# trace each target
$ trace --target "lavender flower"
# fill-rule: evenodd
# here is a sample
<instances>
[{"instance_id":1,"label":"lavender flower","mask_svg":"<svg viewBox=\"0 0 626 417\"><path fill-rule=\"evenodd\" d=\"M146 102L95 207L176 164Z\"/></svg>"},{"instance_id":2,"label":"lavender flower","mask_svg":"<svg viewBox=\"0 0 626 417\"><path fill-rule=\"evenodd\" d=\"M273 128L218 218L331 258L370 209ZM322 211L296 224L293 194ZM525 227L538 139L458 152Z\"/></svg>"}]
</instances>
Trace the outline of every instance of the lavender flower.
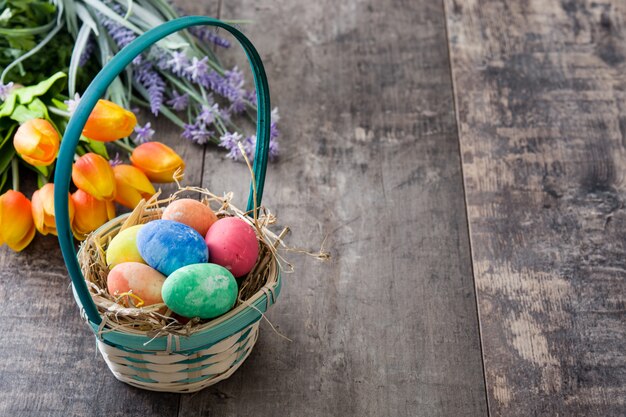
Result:
<instances>
[{"instance_id":1,"label":"lavender flower","mask_svg":"<svg viewBox=\"0 0 626 417\"><path fill-rule=\"evenodd\" d=\"M256 90L249 90L251 91L246 91L244 94L244 96L247 101L251 103L256 103L257 101L257 99Z\"/></svg>"},{"instance_id":2,"label":"lavender flower","mask_svg":"<svg viewBox=\"0 0 626 417\"><path fill-rule=\"evenodd\" d=\"M274 161L278 158L279 154L279 145L278 141L273 138L270 138L269 147L269 157L270 161Z\"/></svg>"},{"instance_id":3,"label":"lavender flower","mask_svg":"<svg viewBox=\"0 0 626 417\"><path fill-rule=\"evenodd\" d=\"M200 113L198 116L198 120L206 125L212 124L215 120L215 116L219 114L219 105L216 103L210 106L203 105Z\"/></svg>"},{"instance_id":4,"label":"lavender flower","mask_svg":"<svg viewBox=\"0 0 626 417\"><path fill-rule=\"evenodd\" d=\"M89 35L85 48L82 53L79 59L79 67L81 67L85 66L91 57L94 51L96 46L94 41L93 36Z\"/></svg>"},{"instance_id":5,"label":"lavender flower","mask_svg":"<svg viewBox=\"0 0 626 417\"><path fill-rule=\"evenodd\" d=\"M155 69L152 63L148 61L144 61L141 65L137 66L134 75L135 80L145 88L148 92L151 110L154 115L158 115L161 106L163 102L163 98L166 84L159 73Z\"/></svg>"},{"instance_id":6,"label":"lavender flower","mask_svg":"<svg viewBox=\"0 0 626 417\"><path fill-rule=\"evenodd\" d=\"M0 99L4 101L8 96L13 89L14 87L14 82L10 82L6 84L0 83Z\"/></svg>"},{"instance_id":7,"label":"lavender flower","mask_svg":"<svg viewBox=\"0 0 626 417\"><path fill-rule=\"evenodd\" d=\"M228 109L220 109L219 115L221 119L227 122L230 122L231 119L231 115Z\"/></svg>"},{"instance_id":8,"label":"lavender flower","mask_svg":"<svg viewBox=\"0 0 626 417\"><path fill-rule=\"evenodd\" d=\"M276 150L276 157L278 153L278 143L276 139L279 135L278 127L277 126L277 122L281 119L278 112L278 108L274 108L271 113L270 134L270 154L271 152L272 140L275 144Z\"/></svg>"},{"instance_id":9,"label":"lavender flower","mask_svg":"<svg viewBox=\"0 0 626 417\"><path fill-rule=\"evenodd\" d=\"M169 69L175 74L180 76L185 68L187 68L190 64L188 59L185 53L177 51L174 51L169 59L165 59L161 61L160 67L163 69Z\"/></svg>"},{"instance_id":10,"label":"lavender flower","mask_svg":"<svg viewBox=\"0 0 626 417\"><path fill-rule=\"evenodd\" d=\"M233 133L227 132L220 137L219 146L224 148L228 150L227 158L234 160L241 160L241 154L237 144L241 141L242 137L241 133L235 132Z\"/></svg>"},{"instance_id":11,"label":"lavender flower","mask_svg":"<svg viewBox=\"0 0 626 417\"><path fill-rule=\"evenodd\" d=\"M101 23L105 28L110 36L118 47L120 50L129 44L137 38L137 35L131 30L104 16L105 15L98 14ZM139 65L143 59L141 55L140 55L133 60L133 65ZM120 13L120 10L115 10L119 13Z\"/></svg>"},{"instance_id":12,"label":"lavender flower","mask_svg":"<svg viewBox=\"0 0 626 417\"><path fill-rule=\"evenodd\" d=\"M197 122L193 124L185 124L184 130L182 136L187 139L199 145L203 145L209 142L213 133L213 132L206 127L206 125L200 122Z\"/></svg>"},{"instance_id":13,"label":"lavender flower","mask_svg":"<svg viewBox=\"0 0 626 417\"><path fill-rule=\"evenodd\" d=\"M250 161L253 161L255 156L257 139L255 134L251 136L246 138L243 144L246 155ZM277 140L270 135L268 154L270 161L273 161L277 159L279 154L279 144Z\"/></svg>"},{"instance_id":14,"label":"lavender flower","mask_svg":"<svg viewBox=\"0 0 626 417\"><path fill-rule=\"evenodd\" d=\"M65 100L64 102L68 107L68 111L72 116L79 103L81 98L79 93L75 93L74 98L72 99Z\"/></svg>"},{"instance_id":15,"label":"lavender flower","mask_svg":"<svg viewBox=\"0 0 626 417\"><path fill-rule=\"evenodd\" d=\"M243 145L246 155L250 161L250 162L254 161L256 146L257 140L256 135L251 135L253 136L246 137L244 141L243 140Z\"/></svg>"},{"instance_id":16,"label":"lavender flower","mask_svg":"<svg viewBox=\"0 0 626 417\"><path fill-rule=\"evenodd\" d=\"M280 119L280 117L277 106L271 111L271 119L272 123L277 123Z\"/></svg>"},{"instance_id":17,"label":"lavender flower","mask_svg":"<svg viewBox=\"0 0 626 417\"><path fill-rule=\"evenodd\" d=\"M212 30L208 28L204 27L193 27L189 29L189 30L192 35L199 39L203 41L212 43L218 46L225 48L229 48L231 45L229 41L223 38L218 35Z\"/></svg>"},{"instance_id":18,"label":"lavender flower","mask_svg":"<svg viewBox=\"0 0 626 417\"><path fill-rule=\"evenodd\" d=\"M121 158L119 153L116 153L114 157L110 160L109 161L109 165L112 167L123 164L123 162Z\"/></svg>"},{"instance_id":19,"label":"lavender flower","mask_svg":"<svg viewBox=\"0 0 626 417\"><path fill-rule=\"evenodd\" d=\"M179 111L185 110L188 106L189 102L189 97L187 93L180 95L176 90L172 90L172 99L168 100L166 103L174 109L174 110Z\"/></svg>"},{"instance_id":20,"label":"lavender flower","mask_svg":"<svg viewBox=\"0 0 626 417\"><path fill-rule=\"evenodd\" d=\"M208 57L203 57L200 61L197 57L193 57L190 64L184 69L187 75L192 81L197 82L203 77L207 74L208 68Z\"/></svg>"},{"instance_id":21,"label":"lavender flower","mask_svg":"<svg viewBox=\"0 0 626 417\"><path fill-rule=\"evenodd\" d=\"M151 123L149 122L143 126L137 125L134 129L136 135L134 139L135 143L142 144L151 140L155 132L151 127Z\"/></svg>"}]
</instances>

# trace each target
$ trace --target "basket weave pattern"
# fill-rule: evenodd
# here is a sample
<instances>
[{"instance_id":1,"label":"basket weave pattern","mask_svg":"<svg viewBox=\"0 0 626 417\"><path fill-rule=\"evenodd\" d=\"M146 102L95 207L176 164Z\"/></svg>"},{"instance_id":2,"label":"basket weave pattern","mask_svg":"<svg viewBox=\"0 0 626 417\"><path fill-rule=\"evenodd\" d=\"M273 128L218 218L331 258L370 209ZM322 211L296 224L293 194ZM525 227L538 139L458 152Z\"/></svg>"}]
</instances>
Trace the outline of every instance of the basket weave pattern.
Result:
<instances>
[{"instance_id":1,"label":"basket weave pattern","mask_svg":"<svg viewBox=\"0 0 626 417\"><path fill-rule=\"evenodd\" d=\"M250 354L258 336L259 323L256 322L243 330L207 348L191 353L153 352L138 352L114 347L98 339L98 348L111 371L118 380L140 388L156 391L187 393L198 391L229 377L244 361Z\"/></svg>"},{"instance_id":2,"label":"basket weave pattern","mask_svg":"<svg viewBox=\"0 0 626 417\"><path fill-rule=\"evenodd\" d=\"M167 200L156 201L157 195L147 202L141 202L133 212L113 219L88 236L78 252L78 259L90 293L103 319L97 331L98 348L110 369L116 378L131 385L150 390L185 393L197 391L229 377L249 355L258 337L260 310L257 318L236 332L231 332L221 340L192 349L183 349L181 341L185 338L200 338L220 324L227 324L246 311L251 309L254 302L264 295L267 300L264 311L275 301L279 274L278 262L273 250L278 240L272 244L269 239L277 237L266 227L276 219L270 214L252 219L230 204L231 194L219 198L202 189L193 189L211 197L203 201L207 204L211 201L222 203L217 217L236 215L255 226L260 245L259 257L255 266L241 283L237 303L234 309L215 319L208 321L192 320L185 324L171 317L163 303L140 308L125 305L106 291L106 280L109 270L105 261L105 251L112 238L125 228L159 219L162 212L159 206L170 201L187 189L182 189ZM113 344L105 339L113 333L130 334L145 337L144 350ZM153 348L152 343L156 338L166 338L167 342L164 349Z\"/></svg>"}]
</instances>

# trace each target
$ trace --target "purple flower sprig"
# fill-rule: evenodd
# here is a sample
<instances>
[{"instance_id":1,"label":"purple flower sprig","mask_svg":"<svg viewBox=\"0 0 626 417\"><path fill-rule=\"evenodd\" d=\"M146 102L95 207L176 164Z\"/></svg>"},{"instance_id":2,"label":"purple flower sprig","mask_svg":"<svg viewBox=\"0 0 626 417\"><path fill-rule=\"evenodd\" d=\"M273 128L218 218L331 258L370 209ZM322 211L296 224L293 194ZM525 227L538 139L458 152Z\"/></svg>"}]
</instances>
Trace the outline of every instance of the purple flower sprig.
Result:
<instances>
[{"instance_id":1,"label":"purple flower sprig","mask_svg":"<svg viewBox=\"0 0 626 417\"><path fill-rule=\"evenodd\" d=\"M221 37L213 30L209 28L205 27L193 27L189 29L191 34L200 40L206 42L211 43L217 46L224 48L230 48L231 44L227 39Z\"/></svg>"},{"instance_id":2,"label":"purple flower sprig","mask_svg":"<svg viewBox=\"0 0 626 417\"><path fill-rule=\"evenodd\" d=\"M250 161L254 160L257 139L255 134L243 139L242 135L237 132L233 133L228 132L220 137L219 146L228 150L226 157L236 161L244 160L238 145L238 141L242 143L246 156ZM276 123L279 119L278 109L276 107L272 112L272 121L270 126L269 157L270 161L274 161L278 158L280 149L278 139L279 132Z\"/></svg>"},{"instance_id":3,"label":"purple flower sprig","mask_svg":"<svg viewBox=\"0 0 626 417\"><path fill-rule=\"evenodd\" d=\"M137 144L142 144L151 141L155 133L155 130L151 128L151 123L149 122L143 126L137 125L134 129L135 134L134 142Z\"/></svg>"}]
</instances>

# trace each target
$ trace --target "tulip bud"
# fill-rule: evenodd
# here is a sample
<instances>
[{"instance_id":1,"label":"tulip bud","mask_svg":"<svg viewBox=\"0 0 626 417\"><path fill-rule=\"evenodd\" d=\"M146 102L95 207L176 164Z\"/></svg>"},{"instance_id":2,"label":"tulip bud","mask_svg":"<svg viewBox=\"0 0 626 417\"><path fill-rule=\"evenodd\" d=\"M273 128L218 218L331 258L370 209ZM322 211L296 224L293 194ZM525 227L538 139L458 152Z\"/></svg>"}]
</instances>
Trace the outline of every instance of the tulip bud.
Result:
<instances>
[{"instance_id":1,"label":"tulip bud","mask_svg":"<svg viewBox=\"0 0 626 417\"><path fill-rule=\"evenodd\" d=\"M108 142L117 140L128 136L132 133L137 121L136 116L131 112L110 101L101 99L97 103L89 117L83 129L83 135L95 141Z\"/></svg>"},{"instance_id":2,"label":"tulip bud","mask_svg":"<svg viewBox=\"0 0 626 417\"><path fill-rule=\"evenodd\" d=\"M87 153L79 158L73 165L72 174L72 179L75 185L80 189L100 200L113 200L116 192L115 179L112 169L107 160L101 156L94 153Z\"/></svg>"},{"instance_id":3,"label":"tulip bud","mask_svg":"<svg viewBox=\"0 0 626 417\"><path fill-rule=\"evenodd\" d=\"M173 150L169 147L159 142L147 142L136 147L130 157L131 163L145 173L150 180L157 183L174 182L173 174L180 168L184 171L185 164L181 157Z\"/></svg>"},{"instance_id":4,"label":"tulip bud","mask_svg":"<svg viewBox=\"0 0 626 417\"><path fill-rule=\"evenodd\" d=\"M144 173L140 170L130 165L122 165L113 166L113 171L115 176L116 186L116 194L115 201L122 205L132 209L136 207L139 202L143 199L148 199L155 194L155 189Z\"/></svg>"},{"instance_id":5,"label":"tulip bud","mask_svg":"<svg viewBox=\"0 0 626 417\"><path fill-rule=\"evenodd\" d=\"M72 223L72 227L75 237L79 240L84 240L89 233L95 230L108 221L115 217L115 209L113 201L98 200L91 195L79 189L71 196L75 209L74 219Z\"/></svg>"},{"instance_id":6,"label":"tulip bud","mask_svg":"<svg viewBox=\"0 0 626 417\"><path fill-rule=\"evenodd\" d=\"M34 166L47 166L53 163L58 154L60 138L58 133L51 123L43 119L30 119L21 125L16 132L13 140L14 148L24 161Z\"/></svg>"},{"instance_id":7,"label":"tulip bud","mask_svg":"<svg viewBox=\"0 0 626 417\"><path fill-rule=\"evenodd\" d=\"M51 183L47 183L40 189L35 192L32 197L32 214L36 228L41 234L46 235L50 233L57 236L54 205L54 185ZM69 200L68 204L70 223L74 217L74 206L71 200Z\"/></svg>"},{"instance_id":8,"label":"tulip bud","mask_svg":"<svg viewBox=\"0 0 626 417\"><path fill-rule=\"evenodd\" d=\"M35 226L31 212L31 203L21 192L10 190L0 196L0 245L5 243L13 250L18 252L24 249L33 240L35 233Z\"/></svg>"}]
</instances>

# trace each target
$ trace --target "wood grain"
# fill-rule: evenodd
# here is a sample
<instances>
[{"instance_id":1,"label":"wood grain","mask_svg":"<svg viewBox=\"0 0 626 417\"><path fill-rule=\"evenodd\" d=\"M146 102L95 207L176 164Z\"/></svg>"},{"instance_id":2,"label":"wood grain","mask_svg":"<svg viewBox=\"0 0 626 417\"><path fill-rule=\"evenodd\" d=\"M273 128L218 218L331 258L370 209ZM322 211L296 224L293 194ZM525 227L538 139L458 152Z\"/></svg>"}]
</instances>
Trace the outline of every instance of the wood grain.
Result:
<instances>
[{"instance_id":1,"label":"wood grain","mask_svg":"<svg viewBox=\"0 0 626 417\"><path fill-rule=\"evenodd\" d=\"M316 250L324 239L334 258L326 264L305 257L291 256L296 273L285 276L284 294L267 317L294 342L285 342L263 323L260 340L250 358L232 378L195 396L181 398L181 415L342 416L485 416L486 408L468 244L442 5L428 1L251 1L225 1L221 17L254 20L243 28L260 50L269 74L273 101L281 110L282 158L269 168L264 202L293 230L289 243ZM210 150L206 154L204 184L218 192L233 189L244 203L249 176L245 167L224 160L224 153ZM233 57L241 68L247 67L238 49Z\"/></svg>"},{"instance_id":2,"label":"wood grain","mask_svg":"<svg viewBox=\"0 0 626 417\"><path fill-rule=\"evenodd\" d=\"M567 416L626 416L626 251L625 170L626 99L624 3L616 2L560 1L469 1L445 0L474 267L481 326L490 414L496 416L562 415Z\"/></svg>"},{"instance_id":3,"label":"wood grain","mask_svg":"<svg viewBox=\"0 0 626 417\"><path fill-rule=\"evenodd\" d=\"M486 416L486 405L457 138L442 4L425 0L351 0L346 2L268 1L243 0L223 3L223 17L253 19L244 29L259 48L270 76L273 102L281 108L282 158L270 167L264 201L293 231L291 245L316 249L324 239L334 259L326 264L303 256L291 256L296 272L285 276L283 295L268 317L293 342L286 342L263 323L261 337L251 357L232 378L194 395L179 396L141 391L116 381L96 351L92 333L79 318L55 238L40 238L19 256L0 248L0 332L6 342L0 345L0 416L186 416L226 415L293 416ZM159 119L156 138L173 146L187 161L186 184L202 184L217 192L235 190L240 204L246 200L248 176L245 166L225 160L224 153L214 148L203 149L180 140L178 130ZM211 14L210 5L188 0L177 2L192 13ZM233 61L245 66L240 53L232 54Z\"/></svg>"}]
</instances>

